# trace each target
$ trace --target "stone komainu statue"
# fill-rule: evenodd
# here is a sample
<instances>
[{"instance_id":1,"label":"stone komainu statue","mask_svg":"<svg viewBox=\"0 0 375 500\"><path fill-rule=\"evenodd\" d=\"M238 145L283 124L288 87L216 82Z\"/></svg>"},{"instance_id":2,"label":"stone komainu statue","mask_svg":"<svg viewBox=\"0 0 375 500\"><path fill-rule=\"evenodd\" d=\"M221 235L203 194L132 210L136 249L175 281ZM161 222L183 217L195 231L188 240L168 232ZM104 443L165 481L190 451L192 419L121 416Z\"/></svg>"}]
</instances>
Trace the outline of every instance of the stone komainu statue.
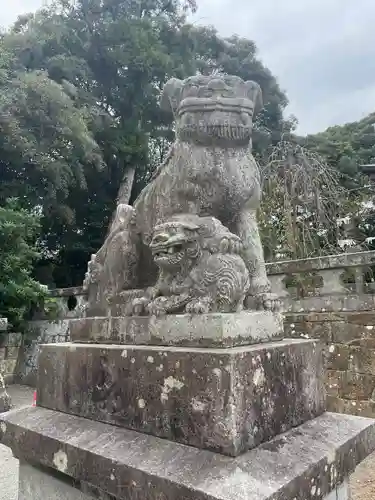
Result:
<instances>
[{"instance_id":1,"label":"stone komainu statue","mask_svg":"<svg viewBox=\"0 0 375 500\"><path fill-rule=\"evenodd\" d=\"M191 214L203 217L215 217L243 242L242 256L251 278L246 305L252 307L275 308L277 303L270 294L270 286L266 274L262 248L255 214L260 202L260 177L258 167L251 153L252 122L254 114L262 108L261 88L254 82L246 82L235 76L210 76L195 76L182 81L173 79L166 84L162 95L161 106L174 114L176 121L176 138L166 162L158 168L150 183L144 188L132 207L120 205L112 227L103 246L90 262L85 284L88 294L88 305L87 314L100 314L107 309L109 301L125 290L143 289L155 285L158 273L150 246L155 225L167 221L177 214Z\"/></svg>"},{"instance_id":2,"label":"stone komainu statue","mask_svg":"<svg viewBox=\"0 0 375 500\"><path fill-rule=\"evenodd\" d=\"M156 285L150 288L143 297L133 301L131 313L139 315L149 314L158 316L163 314L180 313L237 312L242 310L245 297L249 287L249 273L241 256L242 246L241 240L221 224L217 219L210 217L203 217L187 214L174 216L166 222L156 226L150 246L155 261L159 269L159 275Z\"/></svg>"}]
</instances>

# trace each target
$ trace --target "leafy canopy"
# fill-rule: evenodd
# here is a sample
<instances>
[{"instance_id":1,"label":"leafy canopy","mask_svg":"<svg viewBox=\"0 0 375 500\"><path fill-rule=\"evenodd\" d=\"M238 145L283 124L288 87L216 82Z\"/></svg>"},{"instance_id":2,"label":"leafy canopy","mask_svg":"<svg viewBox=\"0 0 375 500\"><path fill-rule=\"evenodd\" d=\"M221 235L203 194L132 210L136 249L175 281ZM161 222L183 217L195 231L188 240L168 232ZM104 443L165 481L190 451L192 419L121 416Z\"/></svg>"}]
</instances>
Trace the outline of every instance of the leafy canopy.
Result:
<instances>
[{"instance_id":1,"label":"leafy canopy","mask_svg":"<svg viewBox=\"0 0 375 500\"><path fill-rule=\"evenodd\" d=\"M33 266L39 255L36 249L36 240L40 230L40 217L36 214L20 208L16 200L8 200L4 206L0 208L0 317L6 317L14 328L19 327L29 312L45 298L45 289L36 281L32 277Z\"/></svg>"}]
</instances>

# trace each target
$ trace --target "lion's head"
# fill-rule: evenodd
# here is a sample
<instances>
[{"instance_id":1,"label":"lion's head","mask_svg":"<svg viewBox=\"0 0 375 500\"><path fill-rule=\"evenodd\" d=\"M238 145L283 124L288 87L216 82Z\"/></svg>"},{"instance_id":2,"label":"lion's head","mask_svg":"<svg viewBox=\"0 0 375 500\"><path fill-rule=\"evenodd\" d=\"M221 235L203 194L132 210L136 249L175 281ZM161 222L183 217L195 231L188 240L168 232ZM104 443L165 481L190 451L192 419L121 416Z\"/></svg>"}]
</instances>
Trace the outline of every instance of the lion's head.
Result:
<instances>
[{"instance_id":1,"label":"lion's head","mask_svg":"<svg viewBox=\"0 0 375 500\"><path fill-rule=\"evenodd\" d=\"M244 81L240 78L233 76L212 75L210 76L196 76L188 78L182 81L177 79L171 79L164 87L161 104L162 108L173 112L176 118L177 132L178 137L184 141L194 140L200 142L213 141L227 142L237 144L247 144L251 138L253 117L262 107L262 94L259 85L252 81Z\"/></svg>"},{"instance_id":2,"label":"lion's head","mask_svg":"<svg viewBox=\"0 0 375 500\"><path fill-rule=\"evenodd\" d=\"M232 233L216 219L212 217L201 217L190 214L180 214L172 217L167 221L159 224L155 227L150 245L154 260L160 269L175 269L180 268L184 265L188 267L194 264L202 255L205 251L210 254L217 253L231 253L239 254L242 249L242 244L240 239Z\"/></svg>"}]
</instances>

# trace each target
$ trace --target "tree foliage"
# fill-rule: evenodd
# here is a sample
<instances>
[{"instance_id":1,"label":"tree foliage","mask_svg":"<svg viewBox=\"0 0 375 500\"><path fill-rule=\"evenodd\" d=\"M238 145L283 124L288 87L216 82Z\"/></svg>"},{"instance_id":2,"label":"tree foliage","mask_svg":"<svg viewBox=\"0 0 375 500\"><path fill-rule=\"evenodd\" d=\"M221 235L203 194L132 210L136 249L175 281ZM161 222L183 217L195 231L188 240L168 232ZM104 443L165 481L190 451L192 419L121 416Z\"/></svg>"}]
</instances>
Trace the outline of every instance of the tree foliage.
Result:
<instances>
[{"instance_id":1,"label":"tree foliage","mask_svg":"<svg viewBox=\"0 0 375 500\"><path fill-rule=\"evenodd\" d=\"M129 196L129 184L121 189L122 183L136 174L131 199L135 197L165 154L173 137L172 117L159 110L158 101L163 84L171 77L183 78L197 72L208 73L215 71L235 74L247 80L254 79L262 86L266 109L257 121L256 153L262 155L267 147L278 140L285 125L282 114L287 101L273 76L257 57L255 43L234 36L223 40L213 28L193 26L187 23L187 14L196 8L194 0L152 0L145 2L133 0L58 0L51 5L33 14L22 16L2 38L0 48L0 125L1 178L0 205L8 196L17 196L23 205L30 208L40 206L42 210L41 258L36 276L49 285L67 286L81 284L89 255L97 250L102 242L118 197Z\"/></svg>"},{"instance_id":2,"label":"tree foliage","mask_svg":"<svg viewBox=\"0 0 375 500\"><path fill-rule=\"evenodd\" d=\"M375 163L375 113L371 113L364 119L341 126L330 127L326 131L303 138L299 138L299 142L304 144L310 150L319 154L332 168L336 169L340 177L340 185L346 189L346 203L340 213L348 220L346 232L346 237L354 243L374 249L375 225L374 208L372 203L374 198L374 186L362 172L361 166Z\"/></svg>"},{"instance_id":3,"label":"tree foliage","mask_svg":"<svg viewBox=\"0 0 375 500\"><path fill-rule=\"evenodd\" d=\"M8 200L4 206L0 208L0 317L6 317L14 328L20 327L27 314L45 298L45 289L36 281L32 277L33 266L39 255L36 249L36 242L40 227L40 217L36 214L20 208L16 200Z\"/></svg>"},{"instance_id":4,"label":"tree foliage","mask_svg":"<svg viewBox=\"0 0 375 500\"><path fill-rule=\"evenodd\" d=\"M298 259L338 252L339 248L338 242L342 234L339 221L343 214L347 215L351 209L347 191L340 183L340 174L336 169L328 165L324 159L316 153L310 151L292 140L283 139L276 146L272 148L268 159L261 169L263 181L263 197L259 216L260 224L266 259L271 261L282 259Z\"/></svg>"}]
</instances>

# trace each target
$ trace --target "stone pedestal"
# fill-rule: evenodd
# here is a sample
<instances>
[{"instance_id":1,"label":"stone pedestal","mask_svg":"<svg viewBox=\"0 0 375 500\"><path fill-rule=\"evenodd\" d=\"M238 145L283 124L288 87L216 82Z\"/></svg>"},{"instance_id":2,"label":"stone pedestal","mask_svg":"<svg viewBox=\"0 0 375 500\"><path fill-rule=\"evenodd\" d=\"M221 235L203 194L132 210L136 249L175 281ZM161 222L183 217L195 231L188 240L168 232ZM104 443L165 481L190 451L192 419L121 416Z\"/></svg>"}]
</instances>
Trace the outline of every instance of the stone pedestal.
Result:
<instances>
[{"instance_id":1,"label":"stone pedestal","mask_svg":"<svg viewBox=\"0 0 375 500\"><path fill-rule=\"evenodd\" d=\"M37 407L13 411L3 416L0 428L1 441L12 448L16 456L29 463L42 465L48 473L49 468L55 472L52 479L33 472L29 481L25 475L31 471L21 467L21 485L24 491L31 491L34 496L19 496L23 500L57 499L82 500L96 498L107 500L149 499L228 500L300 500L336 499L335 492L345 493L345 480L358 464L375 448L375 427L373 419L326 413L236 458L176 443L156 437L58 412ZM67 485L71 484L75 486L71 488L69 497L58 496L62 489L65 494ZM38 485L31 487L30 482L34 478L39 481L38 496L35 492ZM64 485L55 482L56 471L64 480ZM81 496L78 491L84 491L87 496ZM347 500L343 495L339 500Z\"/></svg>"},{"instance_id":2,"label":"stone pedestal","mask_svg":"<svg viewBox=\"0 0 375 500\"><path fill-rule=\"evenodd\" d=\"M165 345L200 347L229 347L269 342L283 337L283 315L269 312L243 312L235 314L171 315L160 317L92 317L75 319L70 322L70 337L73 342L107 343L114 344L157 345L167 346Z\"/></svg>"},{"instance_id":3,"label":"stone pedestal","mask_svg":"<svg viewBox=\"0 0 375 500\"><path fill-rule=\"evenodd\" d=\"M339 491L344 500L345 481L358 463L375 449L375 422L369 419L325 413L322 352L319 343L313 340L281 339L281 316L269 313L248 312L239 314L189 316L185 315L160 318L88 318L71 323L72 343L42 345L39 361L37 406L10 412L0 417L0 441L9 446L22 462L20 473L20 500L37 498L85 500L175 499L192 500L304 500L329 499Z\"/></svg>"},{"instance_id":4,"label":"stone pedestal","mask_svg":"<svg viewBox=\"0 0 375 500\"><path fill-rule=\"evenodd\" d=\"M324 412L325 408L322 355L320 346L316 341L302 340L289 340L270 343L230 348L193 348L122 345L52 344L42 346L39 358L38 404L56 410L141 431L178 442L235 456Z\"/></svg>"}]
</instances>

